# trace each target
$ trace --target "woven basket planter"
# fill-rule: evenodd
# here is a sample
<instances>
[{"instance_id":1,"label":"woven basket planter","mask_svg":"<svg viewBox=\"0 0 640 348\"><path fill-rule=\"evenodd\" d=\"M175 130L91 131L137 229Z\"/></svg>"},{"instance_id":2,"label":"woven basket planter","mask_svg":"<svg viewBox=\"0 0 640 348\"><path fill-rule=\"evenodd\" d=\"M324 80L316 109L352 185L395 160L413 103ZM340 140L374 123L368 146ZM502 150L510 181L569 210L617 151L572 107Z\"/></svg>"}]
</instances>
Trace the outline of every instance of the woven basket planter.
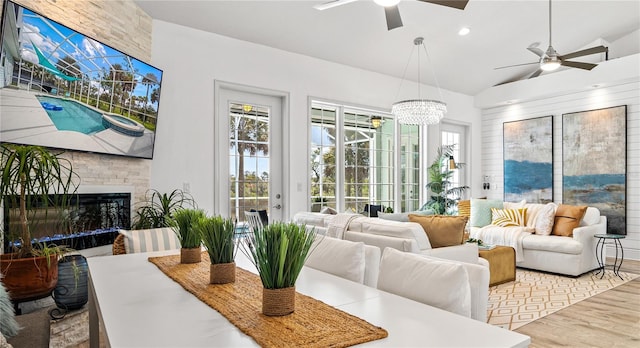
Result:
<instances>
[{"instance_id":1,"label":"woven basket planter","mask_svg":"<svg viewBox=\"0 0 640 348\"><path fill-rule=\"evenodd\" d=\"M295 287L291 287L278 289L269 289L263 288L262 313L267 316L284 316L293 313L295 309Z\"/></svg>"},{"instance_id":2,"label":"woven basket planter","mask_svg":"<svg viewBox=\"0 0 640 348\"><path fill-rule=\"evenodd\" d=\"M224 284L231 283L235 282L236 274L236 266L235 262L230 262L232 263L212 264L210 266L210 284Z\"/></svg>"},{"instance_id":3,"label":"woven basket planter","mask_svg":"<svg viewBox=\"0 0 640 348\"><path fill-rule=\"evenodd\" d=\"M201 249L202 248L199 247L195 248L181 248L180 255L180 263L183 264L188 264L199 263L201 260Z\"/></svg>"}]
</instances>

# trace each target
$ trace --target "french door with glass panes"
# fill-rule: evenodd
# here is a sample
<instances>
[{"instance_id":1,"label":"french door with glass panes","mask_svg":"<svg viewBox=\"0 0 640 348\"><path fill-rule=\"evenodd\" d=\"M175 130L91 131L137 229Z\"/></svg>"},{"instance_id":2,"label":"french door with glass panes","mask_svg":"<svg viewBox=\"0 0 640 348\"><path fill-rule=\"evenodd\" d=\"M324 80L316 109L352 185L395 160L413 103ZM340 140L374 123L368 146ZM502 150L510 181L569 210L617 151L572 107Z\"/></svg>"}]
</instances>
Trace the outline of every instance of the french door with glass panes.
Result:
<instances>
[{"instance_id":1,"label":"french door with glass panes","mask_svg":"<svg viewBox=\"0 0 640 348\"><path fill-rule=\"evenodd\" d=\"M244 212L252 210L266 210L270 221L280 221L283 217L283 208L282 113L282 99L279 97L220 87L216 116L216 172L215 193L216 211L241 223L245 221Z\"/></svg>"}]
</instances>

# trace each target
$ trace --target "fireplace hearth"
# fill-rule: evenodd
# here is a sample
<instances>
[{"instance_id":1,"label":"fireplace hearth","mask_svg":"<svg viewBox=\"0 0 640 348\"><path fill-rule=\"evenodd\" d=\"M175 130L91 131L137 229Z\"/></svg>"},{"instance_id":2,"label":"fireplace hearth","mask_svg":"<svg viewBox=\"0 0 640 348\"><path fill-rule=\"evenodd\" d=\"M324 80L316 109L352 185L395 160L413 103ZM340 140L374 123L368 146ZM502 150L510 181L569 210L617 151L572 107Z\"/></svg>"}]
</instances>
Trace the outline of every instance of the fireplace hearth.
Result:
<instances>
[{"instance_id":1,"label":"fireplace hearth","mask_svg":"<svg viewBox=\"0 0 640 348\"><path fill-rule=\"evenodd\" d=\"M74 196L70 205L63 213L64 219L55 218L61 213L45 209L37 210L29 217L32 237L32 244L47 244L64 245L73 249L78 250L112 244L120 229L129 229L131 221L131 193L82 193ZM10 231L5 235L3 248L5 252L11 252L14 247L20 247L21 243L11 231L18 231L18 209L8 206L10 200L6 199L4 207L4 231Z\"/></svg>"}]
</instances>

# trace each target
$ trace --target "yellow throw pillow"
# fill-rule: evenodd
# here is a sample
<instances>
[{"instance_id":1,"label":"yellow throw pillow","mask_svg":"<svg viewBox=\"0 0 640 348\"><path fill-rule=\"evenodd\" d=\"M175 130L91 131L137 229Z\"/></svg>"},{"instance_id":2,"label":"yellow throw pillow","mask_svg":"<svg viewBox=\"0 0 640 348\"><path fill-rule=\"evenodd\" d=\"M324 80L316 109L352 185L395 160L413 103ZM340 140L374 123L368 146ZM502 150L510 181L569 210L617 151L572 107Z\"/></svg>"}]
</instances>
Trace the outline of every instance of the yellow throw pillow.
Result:
<instances>
[{"instance_id":1,"label":"yellow throw pillow","mask_svg":"<svg viewBox=\"0 0 640 348\"><path fill-rule=\"evenodd\" d=\"M469 200L460 200L458 203L458 216L465 216L470 217L471 213L471 201Z\"/></svg>"},{"instance_id":2,"label":"yellow throw pillow","mask_svg":"<svg viewBox=\"0 0 640 348\"><path fill-rule=\"evenodd\" d=\"M464 240L464 230L469 218L465 216L448 216L438 215L426 216L409 214L409 221L419 223L427 235L432 248L450 246L463 244Z\"/></svg>"},{"instance_id":3,"label":"yellow throw pillow","mask_svg":"<svg viewBox=\"0 0 640 348\"><path fill-rule=\"evenodd\" d=\"M555 215L555 220L552 232L551 234L554 235L572 237L573 235L573 229L579 226L579 224L586 212L588 206L576 206L560 204L557 209Z\"/></svg>"},{"instance_id":4,"label":"yellow throw pillow","mask_svg":"<svg viewBox=\"0 0 640 348\"><path fill-rule=\"evenodd\" d=\"M511 209L503 209L491 208L492 216L492 220L491 224L503 227L512 226L525 226L527 208Z\"/></svg>"}]
</instances>

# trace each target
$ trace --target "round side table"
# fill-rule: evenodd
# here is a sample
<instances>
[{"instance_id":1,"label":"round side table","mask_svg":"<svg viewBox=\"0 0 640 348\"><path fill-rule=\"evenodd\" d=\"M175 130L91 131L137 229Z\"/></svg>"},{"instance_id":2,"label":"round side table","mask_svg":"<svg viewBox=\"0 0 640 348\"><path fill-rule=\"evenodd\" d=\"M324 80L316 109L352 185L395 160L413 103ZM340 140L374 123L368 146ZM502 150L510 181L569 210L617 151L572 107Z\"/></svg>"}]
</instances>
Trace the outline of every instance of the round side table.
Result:
<instances>
[{"instance_id":1,"label":"round side table","mask_svg":"<svg viewBox=\"0 0 640 348\"><path fill-rule=\"evenodd\" d=\"M614 263L613 268L614 274L623 279L619 273L622 263L624 259L624 251L620 240L625 238L625 235L611 234L595 234L594 237L599 239L596 246L596 258L600 267L596 273L595 271L595 276L601 273L601 280L605 273L606 261L605 257L604 248L606 244L614 245L616 250ZM620 252L620 258L617 256ZM607 242L608 240L613 242Z\"/></svg>"}]
</instances>

